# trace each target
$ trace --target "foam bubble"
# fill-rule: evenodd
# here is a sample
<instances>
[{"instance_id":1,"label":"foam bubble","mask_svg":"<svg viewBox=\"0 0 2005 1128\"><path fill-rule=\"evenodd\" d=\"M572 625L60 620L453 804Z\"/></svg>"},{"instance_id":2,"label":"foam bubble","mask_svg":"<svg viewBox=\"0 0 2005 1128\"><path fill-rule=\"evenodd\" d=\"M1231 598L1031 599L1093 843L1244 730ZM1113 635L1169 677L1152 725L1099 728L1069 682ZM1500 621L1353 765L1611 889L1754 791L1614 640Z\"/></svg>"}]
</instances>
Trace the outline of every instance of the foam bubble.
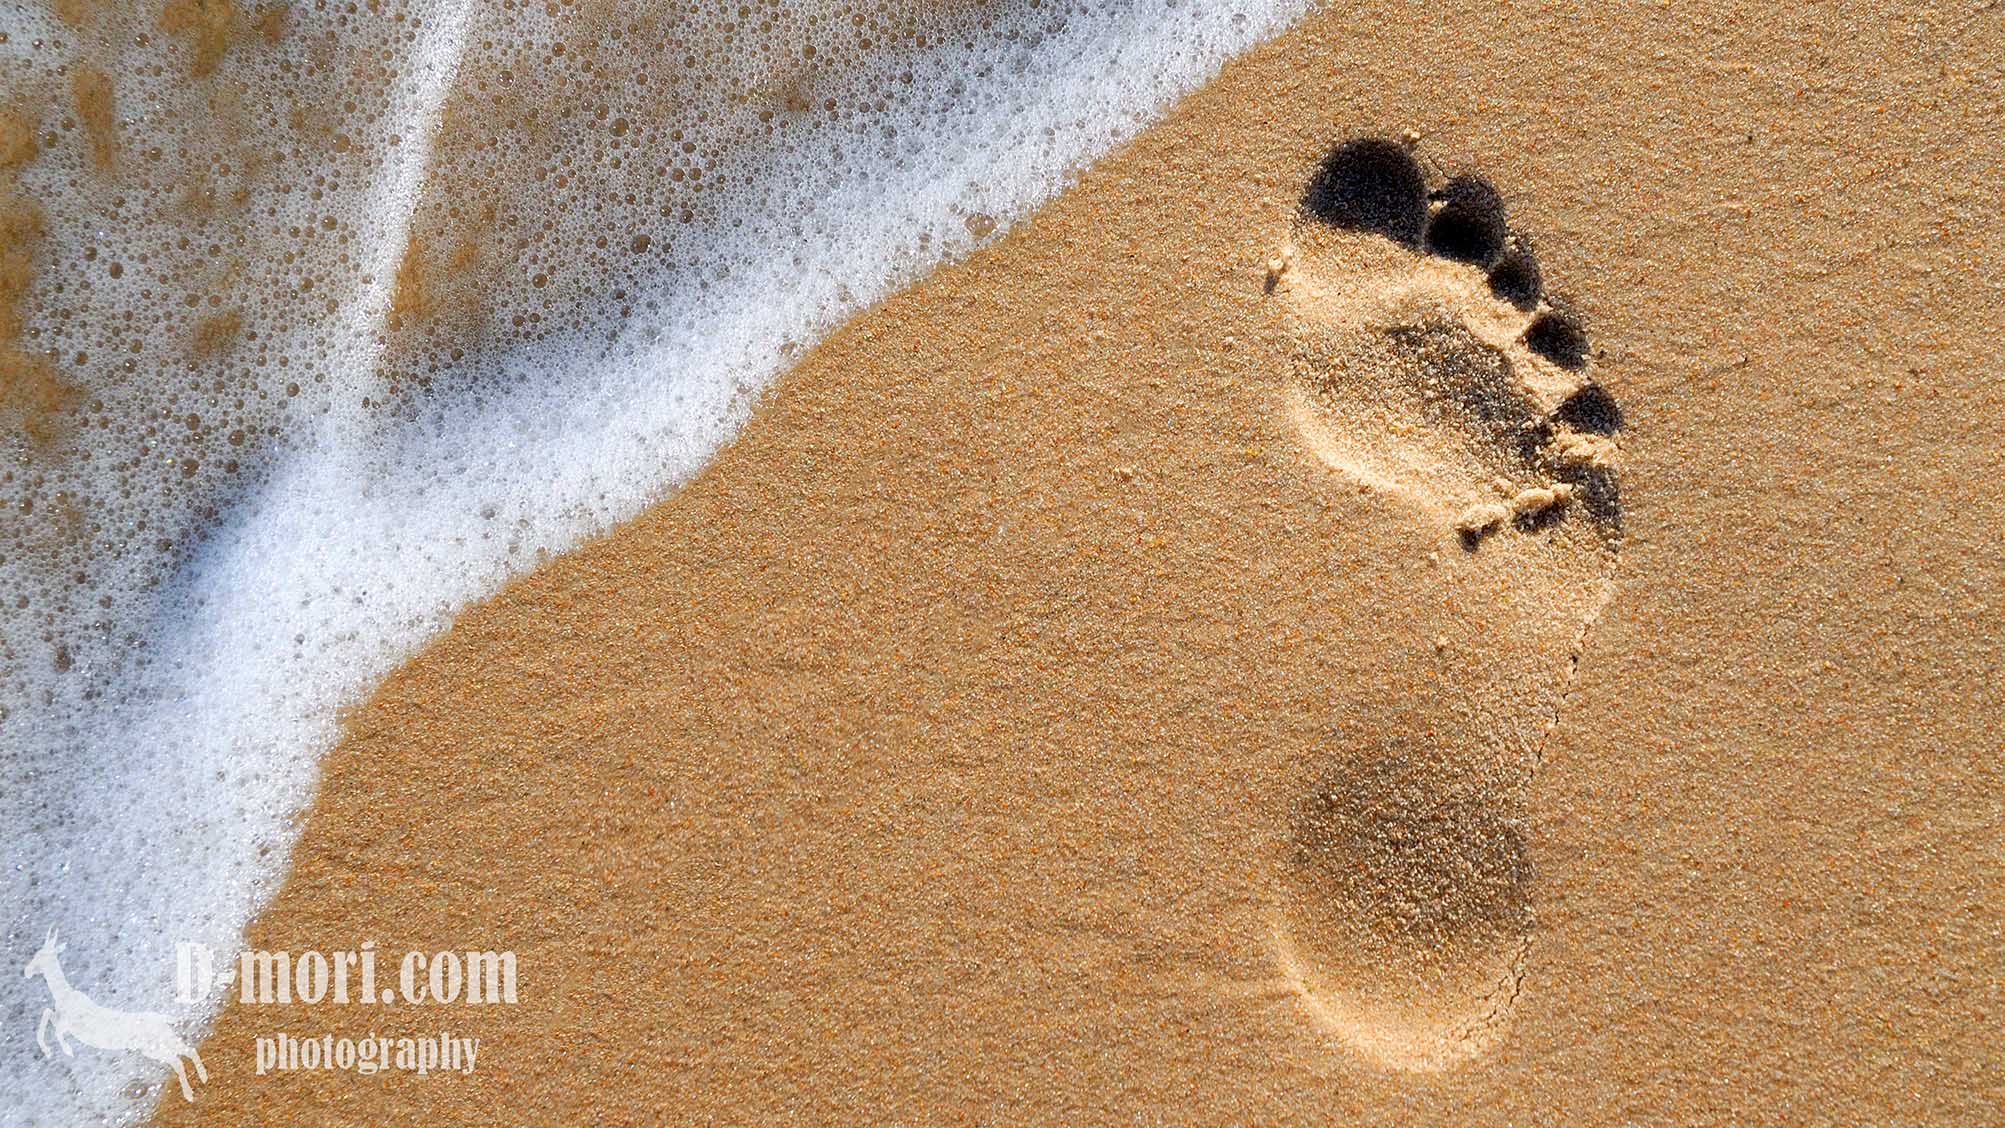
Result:
<instances>
[{"instance_id":1,"label":"foam bubble","mask_svg":"<svg viewBox=\"0 0 2005 1128\"><path fill-rule=\"evenodd\" d=\"M626 4L580 0L534 5L227 4L105 5L65 0L0 21L0 497L0 811L9 950L24 962L52 923L64 927L69 977L101 1003L170 1012L175 941L229 950L277 879L336 713L471 600L665 495L715 451L785 361L845 316L1008 225L1229 57L1295 17L1301 1ZM18 1037L0 1055L17 1095L0 1120L40 1124L141 1116L158 1065L90 1049L49 1061ZM0 1025L27 1031L48 1001L40 982L0 975Z\"/></svg>"}]
</instances>

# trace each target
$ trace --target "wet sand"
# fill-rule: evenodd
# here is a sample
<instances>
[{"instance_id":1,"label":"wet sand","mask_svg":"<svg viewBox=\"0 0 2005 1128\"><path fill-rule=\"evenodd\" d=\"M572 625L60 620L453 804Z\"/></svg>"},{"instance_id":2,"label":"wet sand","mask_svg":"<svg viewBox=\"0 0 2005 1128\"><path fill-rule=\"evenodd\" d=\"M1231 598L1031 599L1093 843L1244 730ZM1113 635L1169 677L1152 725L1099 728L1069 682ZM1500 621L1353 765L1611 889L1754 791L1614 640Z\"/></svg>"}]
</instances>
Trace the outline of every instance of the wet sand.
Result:
<instances>
[{"instance_id":1,"label":"wet sand","mask_svg":"<svg viewBox=\"0 0 2005 1128\"><path fill-rule=\"evenodd\" d=\"M1986 203L2000 177L1996 12L1794 8L1673 13L1382 5L1315 16L1231 67L1071 191L972 260L942 271L852 322L799 363L693 482L644 516L470 609L348 719L282 888L248 941L259 948L511 948L519 955L522 1001L513 1008L228 1008L201 1048L213 1079L191 1107L169 1086L157 1114L164 1123L657 1123L671 1120L1550 1123L1976 1123L2001 1097L1988 1030L1999 1012L1997 278L2004 243ZM1411 130L1436 177L1479 172L1502 191L1549 288L1571 296L1597 349L1588 374L1622 405L1619 566L1580 516L1464 549L1452 509L1358 480L1290 412L1319 366L1351 354L1333 307L1303 296L1387 290L1350 247L1303 235L1298 203L1334 142ZM1332 1018L1276 942L1315 917L1290 915L1317 884L1300 874L1307 796L1395 812L1388 833L1443 834L1484 890L1430 944L1388 940L1383 965L1340 969L1364 1017ZM252 1038L280 1029L301 1037L450 1028L482 1039L471 1077L253 1075ZM1496 1035L1450 1062L1375 1054L1356 1024L1434 1021L1466 950L1508 968ZM1387 427L1368 440L1446 481L1462 448ZM1456 866L1395 873L1395 896L1458 879ZM1436 803L1436 815L1399 823L1406 796ZM1286 246L1299 252L1272 291L1266 266ZM1374 889L1335 888L1374 914Z\"/></svg>"}]
</instances>

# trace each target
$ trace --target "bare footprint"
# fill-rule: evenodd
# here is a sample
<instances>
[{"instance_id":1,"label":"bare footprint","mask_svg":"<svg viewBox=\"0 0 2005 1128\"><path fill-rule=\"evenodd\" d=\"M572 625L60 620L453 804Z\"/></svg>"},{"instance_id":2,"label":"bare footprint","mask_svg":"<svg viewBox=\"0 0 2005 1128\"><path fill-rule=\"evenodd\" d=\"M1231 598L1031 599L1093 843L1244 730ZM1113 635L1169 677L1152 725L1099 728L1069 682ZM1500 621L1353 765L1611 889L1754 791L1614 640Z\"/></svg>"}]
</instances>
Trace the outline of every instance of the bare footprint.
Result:
<instances>
[{"instance_id":1,"label":"bare footprint","mask_svg":"<svg viewBox=\"0 0 2005 1128\"><path fill-rule=\"evenodd\" d=\"M1621 536L1614 466L1621 413L1594 380L1587 336L1565 303L1548 295L1529 241L1509 229L1501 195L1484 180L1463 176L1433 186L1406 144L1369 138L1338 146L1311 179L1291 246L1269 263L1267 285L1298 349L1286 406L1297 435L1329 470L1439 532L1444 548L1497 593L1481 600L1482 614L1498 620L1485 652L1414 691L1443 699L1462 721L1415 740L1361 732L1312 768L1293 815L1275 930L1276 955L1305 1005L1344 1046L1387 1068L1439 1070L1485 1051L1507 1026L1533 934L1532 875L1522 831L1528 786L1571 683L1581 637L1608 601Z\"/></svg>"}]
</instances>

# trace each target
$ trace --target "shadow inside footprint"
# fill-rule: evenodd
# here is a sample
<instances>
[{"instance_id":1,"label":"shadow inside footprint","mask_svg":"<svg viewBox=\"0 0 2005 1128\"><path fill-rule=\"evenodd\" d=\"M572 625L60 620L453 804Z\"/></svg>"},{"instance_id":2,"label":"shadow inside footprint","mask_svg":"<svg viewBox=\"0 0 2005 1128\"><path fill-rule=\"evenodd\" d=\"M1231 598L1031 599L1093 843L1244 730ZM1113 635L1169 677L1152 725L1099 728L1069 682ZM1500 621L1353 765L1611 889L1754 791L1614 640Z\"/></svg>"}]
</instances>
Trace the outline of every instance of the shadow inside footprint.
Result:
<instances>
[{"instance_id":1,"label":"shadow inside footprint","mask_svg":"<svg viewBox=\"0 0 2005 1128\"><path fill-rule=\"evenodd\" d=\"M1498 938L1520 936L1530 924L1526 893L1530 877L1529 857L1518 825L1500 813L1497 801L1473 787L1454 788L1437 771L1403 758L1386 757L1351 764L1305 798L1297 811L1292 838L1296 863L1337 902L1348 904L1380 941L1441 952L1475 943L1486 948Z\"/></svg>"},{"instance_id":2,"label":"shadow inside footprint","mask_svg":"<svg viewBox=\"0 0 2005 1128\"><path fill-rule=\"evenodd\" d=\"M1521 391L1509 360L1502 351L1477 338L1463 323L1442 319L1391 327L1384 335L1396 348L1408 380L1418 387L1432 409L1430 423L1443 424L1442 414L1455 409L1454 433L1470 435L1478 446L1498 453L1515 452L1517 462L1529 466L1550 435L1533 404Z\"/></svg>"},{"instance_id":3,"label":"shadow inside footprint","mask_svg":"<svg viewBox=\"0 0 2005 1128\"><path fill-rule=\"evenodd\" d=\"M1380 234L1406 246L1419 246L1428 215L1428 193L1425 174L1406 146L1388 139L1366 138L1347 142L1331 152L1313 176L1305 192L1302 205L1305 213L1337 228Z\"/></svg>"},{"instance_id":4,"label":"shadow inside footprint","mask_svg":"<svg viewBox=\"0 0 2005 1128\"><path fill-rule=\"evenodd\" d=\"M1567 371L1578 371L1586 366L1589 356L1589 342L1585 331L1573 316L1556 310L1548 310L1536 316L1524 333L1524 343L1529 350Z\"/></svg>"},{"instance_id":5,"label":"shadow inside footprint","mask_svg":"<svg viewBox=\"0 0 2005 1128\"><path fill-rule=\"evenodd\" d=\"M1426 251L1437 256L1475 265L1486 270L1496 263L1505 251L1509 235L1503 199L1492 185L1478 177L1458 177L1451 180L1433 195L1441 204L1428 220L1425 236Z\"/></svg>"},{"instance_id":6,"label":"shadow inside footprint","mask_svg":"<svg viewBox=\"0 0 2005 1128\"><path fill-rule=\"evenodd\" d=\"M1312 1005L1342 1039L1386 1067L1413 1070L1441 1068L1486 1049L1508 1014L1522 955L1534 924L1530 904L1531 864L1519 820L1510 816L1513 805L1486 780L1463 776L1431 758L1417 758L1393 750L1341 764L1299 803L1292 825L1289 903L1284 914L1286 961Z\"/></svg>"},{"instance_id":7,"label":"shadow inside footprint","mask_svg":"<svg viewBox=\"0 0 2005 1128\"><path fill-rule=\"evenodd\" d=\"M1623 417L1618 404L1610 394L1598 384L1588 383L1567 397L1554 412L1556 419L1582 432L1599 435L1611 435L1623 429Z\"/></svg>"},{"instance_id":8,"label":"shadow inside footprint","mask_svg":"<svg viewBox=\"0 0 2005 1128\"><path fill-rule=\"evenodd\" d=\"M1488 274L1487 281L1491 292L1517 309L1528 312L1536 308L1543 289L1542 272L1535 255L1523 239L1519 238L1506 247Z\"/></svg>"}]
</instances>

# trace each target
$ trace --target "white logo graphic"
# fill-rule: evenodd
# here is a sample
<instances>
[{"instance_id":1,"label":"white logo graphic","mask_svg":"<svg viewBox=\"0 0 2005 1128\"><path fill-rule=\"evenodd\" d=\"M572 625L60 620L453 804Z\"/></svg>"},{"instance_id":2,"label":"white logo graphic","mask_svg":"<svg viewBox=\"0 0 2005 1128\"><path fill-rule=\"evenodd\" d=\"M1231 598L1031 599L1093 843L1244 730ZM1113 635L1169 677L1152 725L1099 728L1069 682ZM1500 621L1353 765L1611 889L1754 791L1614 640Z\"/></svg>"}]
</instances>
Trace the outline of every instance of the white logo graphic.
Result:
<instances>
[{"instance_id":1,"label":"white logo graphic","mask_svg":"<svg viewBox=\"0 0 2005 1128\"><path fill-rule=\"evenodd\" d=\"M173 1068L186 1101L194 1100L181 1058L190 1058L200 1081L207 1083L207 1074L199 1055L175 1033L167 1016L153 1012L124 1012L97 1004L68 983L57 959L67 946L58 943L56 929L52 928L40 949L22 970L24 979L39 973L44 979L53 1001L43 1012L36 1033L37 1044L46 1058L53 1055L44 1035L53 1023L57 1042L67 1056L75 1053L65 1038L70 1036L92 1048L119 1051L133 1051Z\"/></svg>"}]
</instances>

